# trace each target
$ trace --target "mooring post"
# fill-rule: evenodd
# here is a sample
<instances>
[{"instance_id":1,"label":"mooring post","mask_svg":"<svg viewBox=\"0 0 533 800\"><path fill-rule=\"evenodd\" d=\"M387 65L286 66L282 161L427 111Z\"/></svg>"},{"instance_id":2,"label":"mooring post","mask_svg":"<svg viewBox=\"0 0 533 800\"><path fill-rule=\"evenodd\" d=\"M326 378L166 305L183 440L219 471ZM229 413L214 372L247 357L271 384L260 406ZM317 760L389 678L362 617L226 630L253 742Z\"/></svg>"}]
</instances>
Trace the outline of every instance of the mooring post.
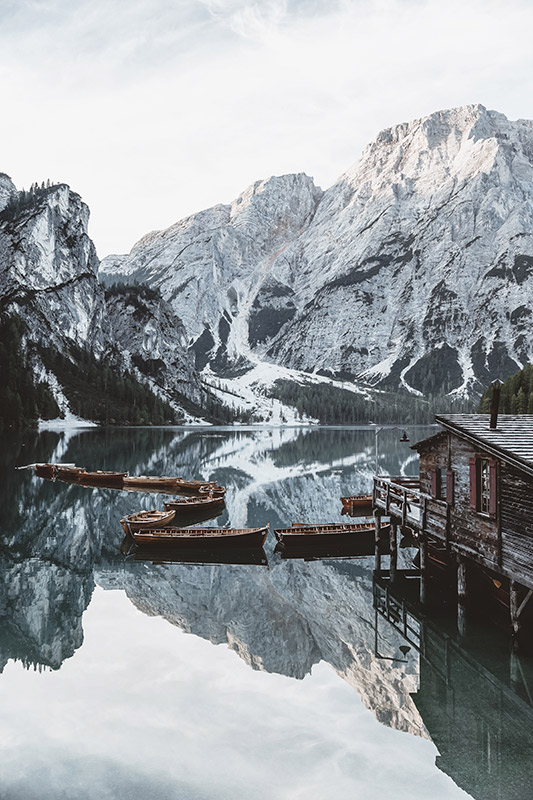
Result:
<instances>
[{"instance_id":1,"label":"mooring post","mask_svg":"<svg viewBox=\"0 0 533 800\"><path fill-rule=\"evenodd\" d=\"M426 604L427 564L427 541L421 530L419 537L420 570L420 597L419 597L421 605Z\"/></svg>"},{"instance_id":2,"label":"mooring post","mask_svg":"<svg viewBox=\"0 0 533 800\"><path fill-rule=\"evenodd\" d=\"M396 522L391 520L390 527L389 543L390 549L390 582L395 582L397 571L397 530L398 526Z\"/></svg>"},{"instance_id":3,"label":"mooring post","mask_svg":"<svg viewBox=\"0 0 533 800\"><path fill-rule=\"evenodd\" d=\"M378 510L374 512L375 530L375 570L380 572L381 568L381 545L380 541L381 529L381 515Z\"/></svg>"},{"instance_id":4,"label":"mooring post","mask_svg":"<svg viewBox=\"0 0 533 800\"><path fill-rule=\"evenodd\" d=\"M457 625L460 635L466 635L466 611L467 589L467 564L466 560L463 556L457 555Z\"/></svg>"}]
</instances>

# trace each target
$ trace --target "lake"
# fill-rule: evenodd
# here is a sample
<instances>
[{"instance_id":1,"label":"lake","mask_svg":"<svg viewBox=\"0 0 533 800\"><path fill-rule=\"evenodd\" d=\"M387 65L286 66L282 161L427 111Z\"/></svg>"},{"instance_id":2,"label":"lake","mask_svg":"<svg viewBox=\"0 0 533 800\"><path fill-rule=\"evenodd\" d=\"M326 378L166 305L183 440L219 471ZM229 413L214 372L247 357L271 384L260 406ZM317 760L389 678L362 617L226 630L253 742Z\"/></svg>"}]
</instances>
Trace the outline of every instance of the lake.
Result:
<instances>
[{"instance_id":1,"label":"lake","mask_svg":"<svg viewBox=\"0 0 533 800\"><path fill-rule=\"evenodd\" d=\"M277 800L474 798L508 800L530 797L533 775L533 672L530 659L511 652L507 635L481 623L471 623L467 637L457 633L453 608L443 605L439 613L410 609L410 636L403 636L399 618L387 619L375 609L374 555L306 560L277 554L271 530L259 563L166 563L123 554L120 516L141 509L162 508L164 495L91 488L44 480L13 466L40 461L70 461L91 469L120 469L135 474L170 475L216 480L227 488L226 509L211 525L288 527L292 522L341 521L340 496L370 491L377 461L381 474L418 475L418 458L395 429L349 428L216 428L94 429L3 437L1 494L0 797L18 800L73 798L199 800L247 798ZM405 426L412 443L432 434L435 428ZM411 569L414 550L400 547L400 566Z\"/></svg>"}]
</instances>

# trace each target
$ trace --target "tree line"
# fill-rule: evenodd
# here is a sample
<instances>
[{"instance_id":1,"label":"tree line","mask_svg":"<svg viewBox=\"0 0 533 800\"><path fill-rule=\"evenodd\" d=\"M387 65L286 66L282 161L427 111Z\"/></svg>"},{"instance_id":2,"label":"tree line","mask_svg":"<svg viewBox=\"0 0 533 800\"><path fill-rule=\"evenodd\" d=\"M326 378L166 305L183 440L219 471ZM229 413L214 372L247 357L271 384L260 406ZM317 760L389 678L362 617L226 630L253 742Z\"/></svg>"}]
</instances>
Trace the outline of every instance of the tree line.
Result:
<instances>
[{"instance_id":1,"label":"tree line","mask_svg":"<svg viewBox=\"0 0 533 800\"><path fill-rule=\"evenodd\" d=\"M501 386L499 409L501 413L508 414L533 414L533 364L528 364L523 368L505 380ZM481 413L489 413L490 411L492 392L492 387L488 387L484 392L481 398L479 409Z\"/></svg>"},{"instance_id":2,"label":"tree line","mask_svg":"<svg viewBox=\"0 0 533 800\"><path fill-rule=\"evenodd\" d=\"M344 425L369 423L394 423L400 421L406 424L419 424L434 423L435 413L468 412L473 410L473 401L455 398L444 395L431 395L424 398L403 393L381 392L375 391L370 399L365 395L360 394L328 384L301 384L285 379L275 381L270 395L285 404L295 407L301 418L307 416L316 419L322 424L339 424Z\"/></svg>"},{"instance_id":3,"label":"tree line","mask_svg":"<svg viewBox=\"0 0 533 800\"><path fill-rule=\"evenodd\" d=\"M33 369L23 344L25 326L18 316L11 316L4 313L0 315L0 374L2 378L0 385L0 424L16 427L29 425L40 419L51 419L59 416L59 408L47 384L35 378Z\"/></svg>"}]
</instances>

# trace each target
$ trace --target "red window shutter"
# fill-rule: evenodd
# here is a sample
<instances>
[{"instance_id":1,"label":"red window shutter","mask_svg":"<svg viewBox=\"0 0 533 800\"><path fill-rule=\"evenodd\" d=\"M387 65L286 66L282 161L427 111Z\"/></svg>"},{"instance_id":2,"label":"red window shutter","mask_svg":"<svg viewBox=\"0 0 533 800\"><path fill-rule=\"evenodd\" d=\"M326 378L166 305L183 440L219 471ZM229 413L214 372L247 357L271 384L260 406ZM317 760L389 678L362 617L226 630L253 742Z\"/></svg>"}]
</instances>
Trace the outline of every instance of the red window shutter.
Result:
<instances>
[{"instance_id":1,"label":"red window shutter","mask_svg":"<svg viewBox=\"0 0 533 800\"><path fill-rule=\"evenodd\" d=\"M438 497L437 496L437 471L436 469L432 469L431 471L430 469L430 476L431 496L434 498Z\"/></svg>"},{"instance_id":2,"label":"red window shutter","mask_svg":"<svg viewBox=\"0 0 533 800\"><path fill-rule=\"evenodd\" d=\"M472 456L469 460L470 490L470 506L472 510L477 510L478 505L477 490L477 471L476 458Z\"/></svg>"},{"instance_id":3,"label":"red window shutter","mask_svg":"<svg viewBox=\"0 0 533 800\"><path fill-rule=\"evenodd\" d=\"M489 506L489 515L491 518L495 518L497 514L498 490L498 484L497 479L498 469L496 461L489 461L489 485L490 489Z\"/></svg>"},{"instance_id":4,"label":"red window shutter","mask_svg":"<svg viewBox=\"0 0 533 800\"><path fill-rule=\"evenodd\" d=\"M446 500L448 504L453 505L454 501L454 473L452 469L447 469L446 474Z\"/></svg>"}]
</instances>

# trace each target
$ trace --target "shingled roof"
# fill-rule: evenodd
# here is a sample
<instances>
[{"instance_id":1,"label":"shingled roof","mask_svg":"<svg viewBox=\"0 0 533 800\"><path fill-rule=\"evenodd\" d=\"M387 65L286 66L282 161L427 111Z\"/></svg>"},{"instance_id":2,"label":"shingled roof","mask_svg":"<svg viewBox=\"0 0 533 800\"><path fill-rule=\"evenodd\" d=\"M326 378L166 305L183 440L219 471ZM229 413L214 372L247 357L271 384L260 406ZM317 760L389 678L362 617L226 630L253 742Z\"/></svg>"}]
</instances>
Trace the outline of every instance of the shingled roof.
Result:
<instances>
[{"instance_id":1,"label":"shingled roof","mask_svg":"<svg viewBox=\"0 0 533 800\"><path fill-rule=\"evenodd\" d=\"M436 422L448 430L457 435L481 446L488 452L516 466L533 475L533 415L498 415L496 429L490 429L490 414L448 414L435 416Z\"/></svg>"}]
</instances>

